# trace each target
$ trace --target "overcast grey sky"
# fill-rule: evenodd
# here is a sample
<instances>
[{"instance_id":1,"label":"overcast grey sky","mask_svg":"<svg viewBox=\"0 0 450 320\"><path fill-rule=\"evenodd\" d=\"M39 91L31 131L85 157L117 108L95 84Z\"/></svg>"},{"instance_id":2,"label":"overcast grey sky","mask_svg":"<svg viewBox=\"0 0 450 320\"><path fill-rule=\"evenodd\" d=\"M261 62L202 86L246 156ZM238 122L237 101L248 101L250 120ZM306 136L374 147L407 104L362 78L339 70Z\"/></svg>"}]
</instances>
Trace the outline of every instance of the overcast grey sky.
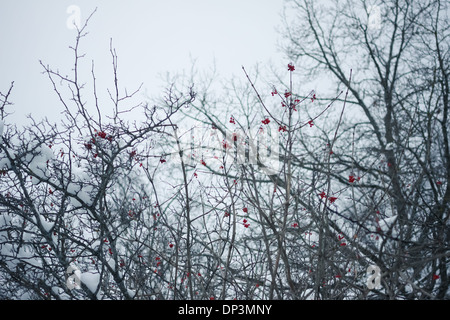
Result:
<instances>
[{"instance_id":1,"label":"overcast grey sky","mask_svg":"<svg viewBox=\"0 0 450 320\"><path fill-rule=\"evenodd\" d=\"M89 34L82 42L81 51L87 54L81 67L90 75L91 59L95 61L96 75L100 88L112 87L111 62L109 44L111 37L119 58L119 80L122 88L135 89L143 82L145 90L152 95L159 90L160 74L168 72L173 74L191 69L191 58L197 59L198 68L210 68L215 60L218 73L226 77L235 74L242 75L241 66L251 67L258 63L281 60L283 56L278 50L276 45L279 35L274 28L280 24L280 15L284 0L132 0L128 1L110 0L44 0L40 1L26 0L7 0L0 5L0 91L6 92L11 81L16 81L11 99L14 104L14 114L9 121L21 122L29 112L39 119L45 115L54 120L62 109L47 77L42 74L43 69L39 63L39 59L65 74L70 74L73 61L73 53L67 46L74 44L75 32L66 26L71 14L66 11L72 5L79 7L82 22L97 8L88 28Z\"/></svg>"}]
</instances>

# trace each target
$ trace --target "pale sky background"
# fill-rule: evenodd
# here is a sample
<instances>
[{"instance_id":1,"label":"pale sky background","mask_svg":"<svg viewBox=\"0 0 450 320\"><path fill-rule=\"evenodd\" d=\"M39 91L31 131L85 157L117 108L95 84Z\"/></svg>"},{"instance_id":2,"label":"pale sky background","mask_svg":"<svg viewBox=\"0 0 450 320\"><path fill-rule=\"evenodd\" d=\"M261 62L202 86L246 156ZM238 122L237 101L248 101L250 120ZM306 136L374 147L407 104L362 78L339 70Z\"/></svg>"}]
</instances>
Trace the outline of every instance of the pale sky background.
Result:
<instances>
[{"instance_id":1,"label":"pale sky background","mask_svg":"<svg viewBox=\"0 0 450 320\"><path fill-rule=\"evenodd\" d=\"M104 94L107 87L112 88L112 73L109 45L111 37L119 58L119 86L131 92L144 82L143 88L149 95L157 95L163 84L160 75L168 72L175 74L190 70L192 58L197 59L197 66L200 70L212 68L214 60L218 74L224 77L233 75L243 76L241 65L249 69L257 63L266 63L270 61L286 65L285 57L276 46L280 35L275 28L281 25L280 15L285 0L120 0L80 0L76 1L54 0L35 1L31 0L3 0L0 5L0 91L6 93L12 80L16 82L11 97L14 113L7 121L19 124L25 120L25 116L30 113L38 120L45 116L54 121L63 109L49 81L38 61L40 60L65 74L70 74L73 63L73 51L67 47L74 44L76 31L68 28L66 24L70 16L66 9L72 4L80 7L82 22L97 8L88 26L89 35L81 43L80 51L87 54L80 66L90 81L91 60L94 60L99 89Z\"/></svg>"}]
</instances>

